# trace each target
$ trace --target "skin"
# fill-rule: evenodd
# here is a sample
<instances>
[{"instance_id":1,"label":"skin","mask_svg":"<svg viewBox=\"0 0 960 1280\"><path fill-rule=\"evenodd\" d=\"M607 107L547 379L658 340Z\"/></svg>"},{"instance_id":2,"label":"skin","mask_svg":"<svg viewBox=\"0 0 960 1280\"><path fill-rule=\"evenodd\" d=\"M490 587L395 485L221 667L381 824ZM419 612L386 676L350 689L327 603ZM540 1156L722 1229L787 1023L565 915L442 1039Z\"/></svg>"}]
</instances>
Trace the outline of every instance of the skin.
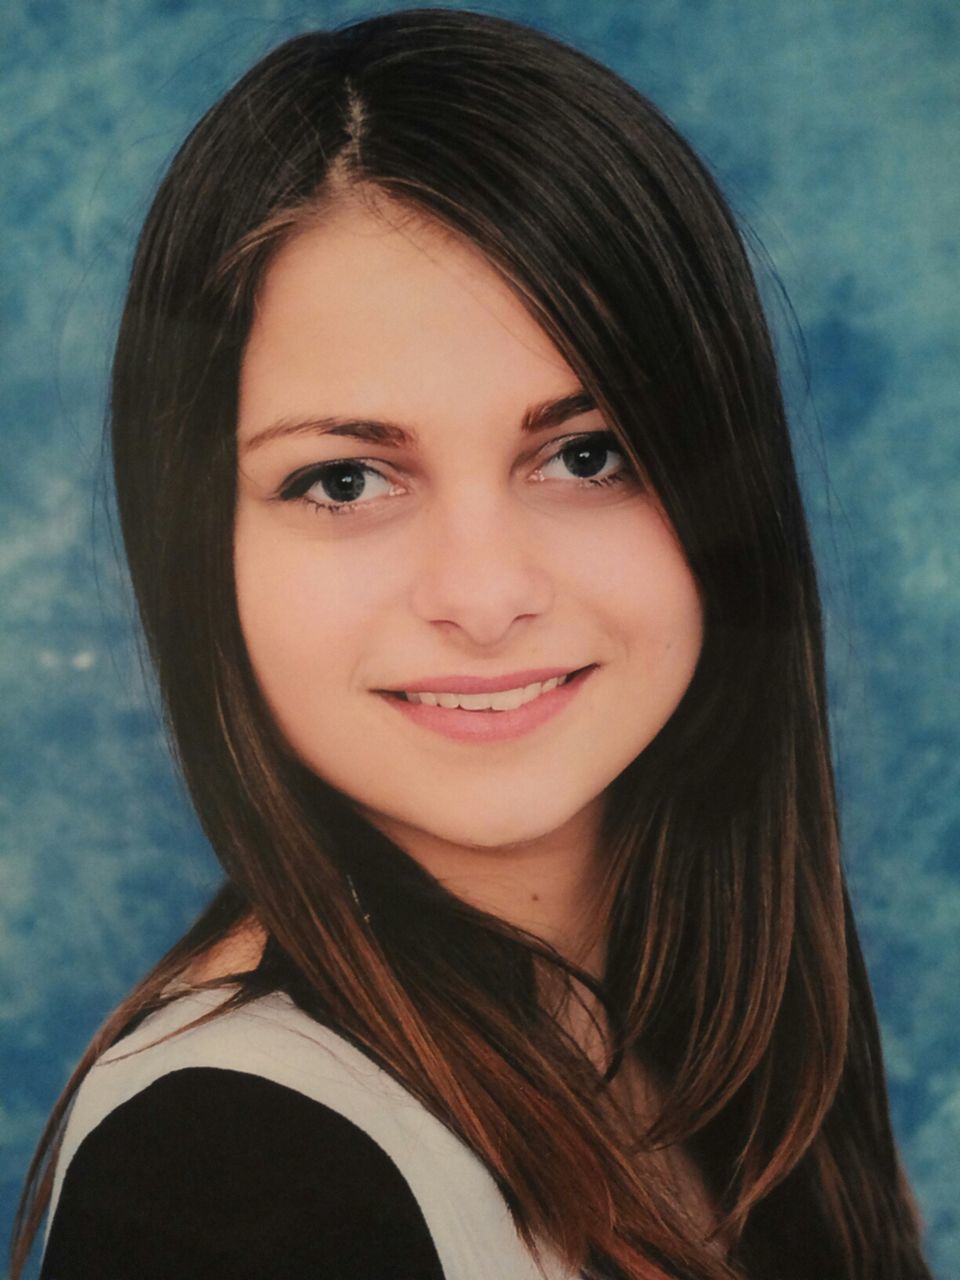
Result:
<instances>
[{"instance_id":1,"label":"skin","mask_svg":"<svg viewBox=\"0 0 960 1280\"><path fill-rule=\"evenodd\" d=\"M662 729L690 682L702 646L702 610L694 578L655 497L612 451L592 486L574 474L562 449L574 436L608 429L595 408L530 437L519 425L529 406L579 391L579 379L502 279L472 246L422 218L348 201L283 246L266 274L242 367L238 429L240 467L235 536L236 584L242 628L260 686L290 746L308 766L351 798L369 818L456 894L544 937L565 953L595 966L602 941L594 910L604 869L597 838L605 788ZM543 667L578 668L597 665L572 700L548 722L517 739L494 743L459 743L412 722L380 692L444 674L494 676ZM318 480L305 495L284 498L294 472L341 459L374 468L352 510L333 514L314 503L332 501ZM416 439L400 445L307 430L264 437L273 427L334 416L390 420Z\"/></svg>"}]
</instances>

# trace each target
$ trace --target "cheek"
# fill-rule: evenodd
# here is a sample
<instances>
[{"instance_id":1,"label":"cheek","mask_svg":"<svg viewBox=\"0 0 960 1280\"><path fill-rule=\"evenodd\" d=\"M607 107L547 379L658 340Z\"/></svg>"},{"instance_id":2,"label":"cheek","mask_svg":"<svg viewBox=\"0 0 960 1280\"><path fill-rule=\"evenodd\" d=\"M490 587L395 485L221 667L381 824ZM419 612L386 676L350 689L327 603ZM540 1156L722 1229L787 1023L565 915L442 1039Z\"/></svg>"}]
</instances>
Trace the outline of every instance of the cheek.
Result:
<instances>
[{"instance_id":1,"label":"cheek","mask_svg":"<svg viewBox=\"0 0 960 1280\"><path fill-rule=\"evenodd\" d=\"M703 609L697 585L679 549L662 547L663 555L649 559L631 572L626 592L631 605L624 619L624 632L634 673L637 679L648 682L652 672L665 698L667 716L674 709L691 681L701 652L703 640Z\"/></svg>"},{"instance_id":2,"label":"cheek","mask_svg":"<svg viewBox=\"0 0 960 1280\"><path fill-rule=\"evenodd\" d=\"M609 522L597 521L589 536L570 541L565 550L565 563L585 608L614 640L620 652L641 661L657 660L657 669L664 675L663 662L676 665L676 678L690 678L703 644L703 613L699 590L672 529L652 505L635 505L614 513Z\"/></svg>"},{"instance_id":3,"label":"cheek","mask_svg":"<svg viewBox=\"0 0 960 1280\"><path fill-rule=\"evenodd\" d=\"M595 614L604 618L615 660L617 678L612 688L613 697L600 732L621 768L642 753L670 720L691 683L701 653L703 641L703 609L697 583L670 528L651 511L621 531L617 554L610 557L595 580Z\"/></svg>"},{"instance_id":4,"label":"cheek","mask_svg":"<svg viewBox=\"0 0 960 1280\"><path fill-rule=\"evenodd\" d=\"M703 610L697 585L682 556L677 553L646 562L640 570L631 575L630 598L635 605L627 626L645 650L650 649L677 663L679 672L689 669L689 676L702 648L703 632Z\"/></svg>"},{"instance_id":5,"label":"cheek","mask_svg":"<svg viewBox=\"0 0 960 1280\"><path fill-rule=\"evenodd\" d=\"M321 686L344 688L348 683L364 637L381 604L374 579L332 548L322 547L308 535L292 538L288 529L277 530L253 517L238 519L235 540L236 588L241 625L252 665L267 698L281 722L294 720L308 690Z\"/></svg>"}]
</instances>

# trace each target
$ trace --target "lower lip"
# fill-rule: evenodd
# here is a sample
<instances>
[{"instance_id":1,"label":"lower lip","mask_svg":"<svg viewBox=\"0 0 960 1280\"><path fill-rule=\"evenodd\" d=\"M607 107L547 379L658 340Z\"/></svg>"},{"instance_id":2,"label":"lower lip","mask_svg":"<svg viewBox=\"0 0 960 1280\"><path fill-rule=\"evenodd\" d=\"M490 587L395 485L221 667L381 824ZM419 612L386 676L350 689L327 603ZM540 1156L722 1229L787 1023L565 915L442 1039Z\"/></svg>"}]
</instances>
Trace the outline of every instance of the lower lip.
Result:
<instances>
[{"instance_id":1,"label":"lower lip","mask_svg":"<svg viewBox=\"0 0 960 1280\"><path fill-rule=\"evenodd\" d=\"M458 741L473 743L497 743L517 738L533 731L561 712L575 697L595 667L587 667L561 685L516 709L504 711L469 711L459 708L450 709L413 702L387 694L380 695L399 712L417 724Z\"/></svg>"}]
</instances>

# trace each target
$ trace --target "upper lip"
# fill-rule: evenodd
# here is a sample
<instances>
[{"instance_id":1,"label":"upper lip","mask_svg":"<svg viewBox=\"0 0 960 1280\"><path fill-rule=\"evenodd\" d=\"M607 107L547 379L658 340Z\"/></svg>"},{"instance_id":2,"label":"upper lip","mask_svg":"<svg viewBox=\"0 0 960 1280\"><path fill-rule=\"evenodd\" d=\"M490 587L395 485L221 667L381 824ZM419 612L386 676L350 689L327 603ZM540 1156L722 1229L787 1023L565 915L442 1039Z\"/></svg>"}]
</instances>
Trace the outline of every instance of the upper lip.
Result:
<instances>
[{"instance_id":1,"label":"upper lip","mask_svg":"<svg viewBox=\"0 0 960 1280\"><path fill-rule=\"evenodd\" d=\"M498 676L486 677L471 675L454 675L431 677L396 686L385 692L421 693L425 692L478 694L500 692L523 687L568 675L582 668L565 666L519 671Z\"/></svg>"}]
</instances>

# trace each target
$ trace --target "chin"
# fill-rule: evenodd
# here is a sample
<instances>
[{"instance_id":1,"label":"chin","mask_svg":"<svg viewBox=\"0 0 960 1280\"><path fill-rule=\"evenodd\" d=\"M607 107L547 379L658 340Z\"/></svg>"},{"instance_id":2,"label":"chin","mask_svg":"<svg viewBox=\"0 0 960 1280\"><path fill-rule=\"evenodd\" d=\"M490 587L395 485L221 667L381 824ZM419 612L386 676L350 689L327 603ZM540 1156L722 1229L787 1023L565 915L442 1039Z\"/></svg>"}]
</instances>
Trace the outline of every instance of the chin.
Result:
<instances>
[{"instance_id":1,"label":"chin","mask_svg":"<svg viewBox=\"0 0 960 1280\"><path fill-rule=\"evenodd\" d=\"M583 808L537 806L531 802L518 811L499 809L487 804L479 813L461 810L454 814L408 814L391 817L368 812L368 817L403 847L416 856L418 846L425 840L432 845L446 845L483 852L505 851L531 845L555 835L583 813Z\"/></svg>"},{"instance_id":2,"label":"chin","mask_svg":"<svg viewBox=\"0 0 960 1280\"><path fill-rule=\"evenodd\" d=\"M552 825L517 822L501 821L500 822L476 824L467 831L455 831L440 838L464 848L482 851L508 850L532 844L550 835L556 828Z\"/></svg>"}]
</instances>

